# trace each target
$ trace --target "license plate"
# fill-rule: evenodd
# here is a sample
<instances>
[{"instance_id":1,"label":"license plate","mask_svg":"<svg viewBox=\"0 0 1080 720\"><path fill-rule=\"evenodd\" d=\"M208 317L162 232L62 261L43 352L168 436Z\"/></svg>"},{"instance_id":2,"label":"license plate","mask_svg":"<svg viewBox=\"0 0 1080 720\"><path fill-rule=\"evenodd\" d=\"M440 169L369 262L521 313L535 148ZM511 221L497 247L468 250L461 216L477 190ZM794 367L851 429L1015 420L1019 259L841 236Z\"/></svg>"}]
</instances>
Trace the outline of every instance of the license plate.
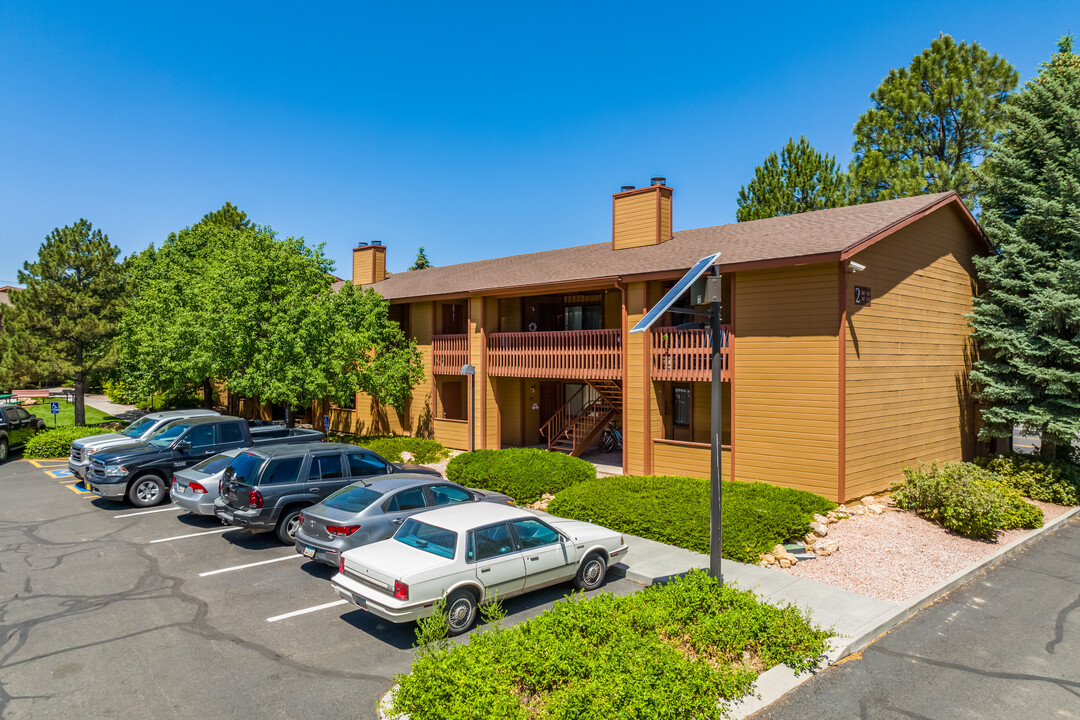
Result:
<instances>
[{"instance_id":1,"label":"license plate","mask_svg":"<svg viewBox=\"0 0 1080 720\"><path fill-rule=\"evenodd\" d=\"M316 549L309 546L305 546L302 554L309 558L314 558L316 554Z\"/></svg>"},{"instance_id":2,"label":"license plate","mask_svg":"<svg viewBox=\"0 0 1080 720\"><path fill-rule=\"evenodd\" d=\"M366 609L367 605L366 600L362 597L358 595L353 594L354 603L359 607Z\"/></svg>"}]
</instances>

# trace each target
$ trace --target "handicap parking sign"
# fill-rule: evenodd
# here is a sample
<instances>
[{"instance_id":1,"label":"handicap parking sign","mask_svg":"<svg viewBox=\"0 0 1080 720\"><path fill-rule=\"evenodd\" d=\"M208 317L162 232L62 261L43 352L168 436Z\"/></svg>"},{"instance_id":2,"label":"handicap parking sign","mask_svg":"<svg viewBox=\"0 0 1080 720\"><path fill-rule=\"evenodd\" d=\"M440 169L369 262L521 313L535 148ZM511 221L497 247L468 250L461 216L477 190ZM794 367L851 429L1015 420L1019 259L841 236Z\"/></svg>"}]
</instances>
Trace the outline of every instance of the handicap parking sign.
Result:
<instances>
[{"instance_id":1,"label":"handicap parking sign","mask_svg":"<svg viewBox=\"0 0 1080 720\"><path fill-rule=\"evenodd\" d=\"M50 405L51 406L50 410L51 414L57 414L60 412L59 403L57 402L51 402Z\"/></svg>"}]
</instances>

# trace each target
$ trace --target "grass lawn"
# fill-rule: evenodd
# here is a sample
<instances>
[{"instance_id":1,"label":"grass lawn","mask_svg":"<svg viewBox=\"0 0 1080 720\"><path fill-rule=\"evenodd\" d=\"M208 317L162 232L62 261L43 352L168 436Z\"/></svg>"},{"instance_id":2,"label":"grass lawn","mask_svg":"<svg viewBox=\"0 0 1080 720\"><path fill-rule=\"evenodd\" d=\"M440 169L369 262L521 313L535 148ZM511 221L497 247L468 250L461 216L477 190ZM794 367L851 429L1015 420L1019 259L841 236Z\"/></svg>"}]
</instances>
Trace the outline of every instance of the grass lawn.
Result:
<instances>
[{"instance_id":1,"label":"grass lawn","mask_svg":"<svg viewBox=\"0 0 1080 720\"><path fill-rule=\"evenodd\" d=\"M59 404L60 413L56 416L56 427L74 426L75 404L60 399ZM116 418L88 405L85 405L85 419L87 425L95 425L107 422L119 421ZM49 429L53 428L53 417L50 411L50 402L38 403L38 404L24 407L28 412L44 419Z\"/></svg>"}]
</instances>

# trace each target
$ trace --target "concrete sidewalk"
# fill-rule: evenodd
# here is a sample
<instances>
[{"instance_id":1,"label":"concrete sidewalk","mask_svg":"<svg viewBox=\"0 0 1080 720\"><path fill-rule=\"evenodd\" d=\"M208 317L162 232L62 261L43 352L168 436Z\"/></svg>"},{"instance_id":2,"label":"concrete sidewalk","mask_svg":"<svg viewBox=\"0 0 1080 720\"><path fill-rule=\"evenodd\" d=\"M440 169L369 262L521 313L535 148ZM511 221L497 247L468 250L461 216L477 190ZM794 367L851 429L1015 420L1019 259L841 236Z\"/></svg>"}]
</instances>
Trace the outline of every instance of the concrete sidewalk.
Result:
<instances>
[{"instance_id":1,"label":"concrete sidewalk","mask_svg":"<svg viewBox=\"0 0 1080 720\"><path fill-rule=\"evenodd\" d=\"M92 395L88 394L83 397L86 404L121 420L129 422L146 413L139 410L133 405L128 405L113 403L104 395Z\"/></svg>"}]
</instances>

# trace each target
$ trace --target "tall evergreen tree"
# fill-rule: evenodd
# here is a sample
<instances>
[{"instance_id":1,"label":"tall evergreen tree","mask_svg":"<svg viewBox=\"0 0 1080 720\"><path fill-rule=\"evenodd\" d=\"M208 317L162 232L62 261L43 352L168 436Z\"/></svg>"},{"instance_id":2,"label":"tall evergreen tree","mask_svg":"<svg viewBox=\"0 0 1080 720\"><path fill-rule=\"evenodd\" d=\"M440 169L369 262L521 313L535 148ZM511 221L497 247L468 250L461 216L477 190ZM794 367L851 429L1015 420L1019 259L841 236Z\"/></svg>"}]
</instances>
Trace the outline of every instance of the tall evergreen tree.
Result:
<instances>
[{"instance_id":1,"label":"tall evergreen tree","mask_svg":"<svg viewBox=\"0 0 1080 720\"><path fill-rule=\"evenodd\" d=\"M894 68L870 97L874 106L860 117L855 127L854 157L850 172L857 201L867 202L949 190L956 190L970 207L975 207L978 191L975 169L986 156L1002 130L1004 101L1018 83L1018 73L1007 61L975 44L958 43L943 33L920 55L914 57L909 68Z\"/></svg>"},{"instance_id":2,"label":"tall evergreen tree","mask_svg":"<svg viewBox=\"0 0 1080 720\"><path fill-rule=\"evenodd\" d=\"M1 374L11 377L74 379L75 425L85 425L85 395L90 378L109 369L115 359L114 342L126 285L125 265L118 261L119 249L83 218L74 224L54 230L40 247L37 262L24 262L24 269L18 273L18 280L27 289L10 295L13 306L5 312L3 346L0 350Z\"/></svg>"},{"instance_id":3,"label":"tall evergreen tree","mask_svg":"<svg viewBox=\"0 0 1080 720\"><path fill-rule=\"evenodd\" d=\"M428 269L434 267L426 255L424 246L420 246L417 257L413 265L407 269L409 271Z\"/></svg>"},{"instance_id":4,"label":"tall evergreen tree","mask_svg":"<svg viewBox=\"0 0 1080 720\"><path fill-rule=\"evenodd\" d=\"M253 225L245 213L238 208L227 201L221 208L204 216L198 225L207 225L209 224L221 226L234 230L239 230L248 228Z\"/></svg>"},{"instance_id":5,"label":"tall evergreen tree","mask_svg":"<svg viewBox=\"0 0 1080 720\"><path fill-rule=\"evenodd\" d=\"M1072 39L1068 35L1059 43L1059 52L1022 91L1010 99L1006 111L1008 130L983 172L988 181L981 220L997 252L975 260L985 292L975 300L971 322L983 355L971 371L977 398L984 402L982 438L1011 437L1013 425L1023 425L1041 436L1044 457L1053 457L1057 446L1069 446L1080 431L1080 58L1072 52Z\"/></svg>"},{"instance_id":6,"label":"tall evergreen tree","mask_svg":"<svg viewBox=\"0 0 1080 720\"><path fill-rule=\"evenodd\" d=\"M773 152L756 168L754 177L747 186L741 187L738 194L736 218L739 222L841 206L848 204L847 179L832 156L817 152L802 135L797 144L790 138L779 154Z\"/></svg>"}]
</instances>

